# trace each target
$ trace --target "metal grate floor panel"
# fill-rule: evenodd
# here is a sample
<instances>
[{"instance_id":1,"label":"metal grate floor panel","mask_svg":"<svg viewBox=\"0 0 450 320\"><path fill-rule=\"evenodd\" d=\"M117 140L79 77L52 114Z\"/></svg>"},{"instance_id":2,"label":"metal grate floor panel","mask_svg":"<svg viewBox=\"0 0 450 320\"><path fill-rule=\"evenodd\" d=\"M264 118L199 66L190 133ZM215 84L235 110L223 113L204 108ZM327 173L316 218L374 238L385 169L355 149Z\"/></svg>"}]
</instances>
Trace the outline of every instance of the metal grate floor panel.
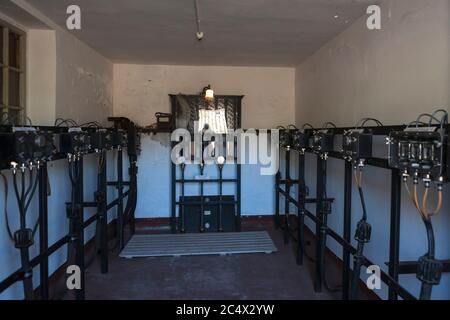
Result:
<instances>
[{"instance_id":1,"label":"metal grate floor panel","mask_svg":"<svg viewBox=\"0 0 450 320\"><path fill-rule=\"evenodd\" d=\"M244 254L253 253L269 253L276 252L277 249L269 235L265 230L261 232L214 233L178 234L140 235L134 235L122 251L119 256L123 258L148 257L179 256L210 255Z\"/></svg>"}]
</instances>

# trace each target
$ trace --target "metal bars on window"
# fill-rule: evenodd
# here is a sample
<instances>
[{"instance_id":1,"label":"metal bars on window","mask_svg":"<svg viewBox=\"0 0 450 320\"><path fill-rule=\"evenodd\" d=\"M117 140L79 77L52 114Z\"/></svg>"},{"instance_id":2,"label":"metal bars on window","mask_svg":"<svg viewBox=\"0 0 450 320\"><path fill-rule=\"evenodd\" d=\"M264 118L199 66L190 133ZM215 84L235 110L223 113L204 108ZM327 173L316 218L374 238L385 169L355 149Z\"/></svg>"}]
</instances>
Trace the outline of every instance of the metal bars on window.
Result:
<instances>
[{"instance_id":1,"label":"metal bars on window","mask_svg":"<svg viewBox=\"0 0 450 320\"><path fill-rule=\"evenodd\" d=\"M25 38L25 33L18 29L0 20L0 65L1 71L0 82L0 100L1 124L22 124L25 117L25 49L26 45Z\"/></svg>"}]
</instances>

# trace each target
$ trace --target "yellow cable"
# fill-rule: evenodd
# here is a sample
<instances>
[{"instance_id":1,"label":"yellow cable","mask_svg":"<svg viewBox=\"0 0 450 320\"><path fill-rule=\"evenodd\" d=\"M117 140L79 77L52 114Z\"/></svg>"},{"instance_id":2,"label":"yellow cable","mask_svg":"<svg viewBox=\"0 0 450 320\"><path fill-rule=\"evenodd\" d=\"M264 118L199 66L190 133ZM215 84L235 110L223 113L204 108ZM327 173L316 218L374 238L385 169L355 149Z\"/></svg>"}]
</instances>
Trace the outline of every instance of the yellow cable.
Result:
<instances>
[{"instance_id":1,"label":"yellow cable","mask_svg":"<svg viewBox=\"0 0 450 320\"><path fill-rule=\"evenodd\" d=\"M355 168L354 173L354 178L357 186L359 187L359 181L358 183L357 172Z\"/></svg>"},{"instance_id":2,"label":"yellow cable","mask_svg":"<svg viewBox=\"0 0 450 320\"><path fill-rule=\"evenodd\" d=\"M362 187L362 170L360 170L359 174L360 172L359 177L359 185L361 189Z\"/></svg>"},{"instance_id":3,"label":"yellow cable","mask_svg":"<svg viewBox=\"0 0 450 320\"><path fill-rule=\"evenodd\" d=\"M417 190L417 186L418 185L414 184L413 189L414 196L413 200L414 204L421 215L425 220L429 220L429 217L425 215L425 213L421 210L418 199Z\"/></svg>"},{"instance_id":4,"label":"yellow cable","mask_svg":"<svg viewBox=\"0 0 450 320\"><path fill-rule=\"evenodd\" d=\"M442 195L442 191L440 189L438 192L438 202L435 210L431 213L428 212L427 205L428 196L429 192L429 188L427 188L424 193L422 201L422 210L427 217L430 218L433 216L437 215L440 211L442 207L443 197Z\"/></svg>"},{"instance_id":5,"label":"yellow cable","mask_svg":"<svg viewBox=\"0 0 450 320\"><path fill-rule=\"evenodd\" d=\"M358 187L361 188L362 186L362 170L360 170L359 175L359 180L357 174L357 169L355 169L354 172L354 178Z\"/></svg>"}]
</instances>

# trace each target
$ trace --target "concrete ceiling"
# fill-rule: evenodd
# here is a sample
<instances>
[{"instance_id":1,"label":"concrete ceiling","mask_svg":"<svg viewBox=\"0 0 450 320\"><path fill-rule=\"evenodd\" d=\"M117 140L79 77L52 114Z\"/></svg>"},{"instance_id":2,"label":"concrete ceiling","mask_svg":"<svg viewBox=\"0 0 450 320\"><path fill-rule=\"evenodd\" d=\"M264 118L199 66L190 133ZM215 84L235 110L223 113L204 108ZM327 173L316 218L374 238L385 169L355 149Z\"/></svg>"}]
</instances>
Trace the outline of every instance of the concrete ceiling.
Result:
<instances>
[{"instance_id":1,"label":"concrete ceiling","mask_svg":"<svg viewBox=\"0 0 450 320\"><path fill-rule=\"evenodd\" d=\"M212 65L257 66L279 66L288 67L297 65L346 28L355 20L365 14L367 6L375 2L371 0L198 0L202 31L206 34L202 43L196 40L196 24L194 0L26 0L32 5L60 25L65 27L66 10L69 5L76 4L80 6L82 11L82 30L73 32L78 37L112 61L118 63L155 64Z\"/></svg>"}]
</instances>

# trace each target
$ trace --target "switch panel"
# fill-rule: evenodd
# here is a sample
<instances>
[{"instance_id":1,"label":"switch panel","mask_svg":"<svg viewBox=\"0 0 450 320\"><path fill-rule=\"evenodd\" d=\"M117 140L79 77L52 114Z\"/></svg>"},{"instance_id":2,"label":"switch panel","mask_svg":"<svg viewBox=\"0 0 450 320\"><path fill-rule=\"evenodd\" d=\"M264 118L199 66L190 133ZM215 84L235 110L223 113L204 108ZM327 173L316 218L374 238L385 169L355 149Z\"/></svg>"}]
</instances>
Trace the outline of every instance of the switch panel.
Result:
<instances>
[{"instance_id":1,"label":"switch panel","mask_svg":"<svg viewBox=\"0 0 450 320\"><path fill-rule=\"evenodd\" d=\"M117 129L119 130L113 130L111 131L112 139L112 146L116 148L120 147L124 148L127 147L128 143L128 139L127 134L125 130Z\"/></svg>"},{"instance_id":2,"label":"switch panel","mask_svg":"<svg viewBox=\"0 0 450 320\"><path fill-rule=\"evenodd\" d=\"M314 131L312 136L310 139L310 146L313 151L320 154L332 152L334 148L334 141L335 135L333 131L329 129L324 129L322 130Z\"/></svg>"},{"instance_id":3,"label":"switch panel","mask_svg":"<svg viewBox=\"0 0 450 320\"><path fill-rule=\"evenodd\" d=\"M24 164L28 164L31 162L35 163L39 161L47 161L52 159L56 153L55 141L53 133L40 131L32 128L13 128L11 132L0 133L0 145L2 146L0 149L0 161L3 166L8 166L13 162L14 162L20 165Z\"/></svg>"},{"instance_id":4,"label":"switch panel","mask_svg":"<svg viewBox=\"0 0 450 320\"><path fill-rule=\"evenodd\" d=\"M299 130L298 130L292 133L292 141L293 149L297 150L298 151L303 151L309 147L309 143L310 135L304 132L302 132Z\"/></svg>"},{"instance_id":5,"label":"switch panel","mask_svg":"<svg viewBox=\"0 0 450 320\"><path fill-rule=\"evenodd\" d=\"M279 143L281 148L285 148L285 149L289 147L289 148L292 147L292 140L291 142L292 134L292 130L291 130L284 129L279 131Z\"/></svg>"},{"instance_id":6,"label":"switch panel","mask_svg":"<svg viewBox=\"0 0 450 320\"><path fill-rule=\"evenodd\" d=\"M99 130L93 131L91 132L90 137L91 146L93 150L99 151L104 150L108 150L112 149L113 145L112 132L109 130L101 129L97 129Z\"/></svg>"},{"instance_id":7,"label":"switch panel","mask_svg":"<svg viewBox=\"0 0 450 320\"><path fill-rule=\"evenodd\" d=\"M356 129L347 131L343 135L343 148L342 152L345 160L353 162L364 159L372 158L372 141L373 135L364 129Z\"/></svg>"},{"instance_id":8,"label":"switch panel","mask_svg":"<svg viewBox=\"0 0 450 320\"><path fill-rule=\"evenodd\" d=\"M84 154L89 152L91 148L90 141L90 134L84 131L80 128L70 128L68 132L62 133L59 135L60 143L59 142L60 148L60 152L64 154L70 154L74 155L79 154Z\"/></svg>"},{"instance_id":9,"label":"switch panel","mask_svg":"<svg viewBox=\"0 0 450 320\"><path fill-rule=\"evenodd\" d=\"M444 131L433 127L427 128L422 127L420 128L410 128L403 131L399 131L391 132L388 139L389 151L389 166L395 168L406 171L411 175L416 173L423 177L430 175L432 179L438 180L441 178L445 180L446 172L447 143L448 138Z\"/></svg>"}]
</instances>

